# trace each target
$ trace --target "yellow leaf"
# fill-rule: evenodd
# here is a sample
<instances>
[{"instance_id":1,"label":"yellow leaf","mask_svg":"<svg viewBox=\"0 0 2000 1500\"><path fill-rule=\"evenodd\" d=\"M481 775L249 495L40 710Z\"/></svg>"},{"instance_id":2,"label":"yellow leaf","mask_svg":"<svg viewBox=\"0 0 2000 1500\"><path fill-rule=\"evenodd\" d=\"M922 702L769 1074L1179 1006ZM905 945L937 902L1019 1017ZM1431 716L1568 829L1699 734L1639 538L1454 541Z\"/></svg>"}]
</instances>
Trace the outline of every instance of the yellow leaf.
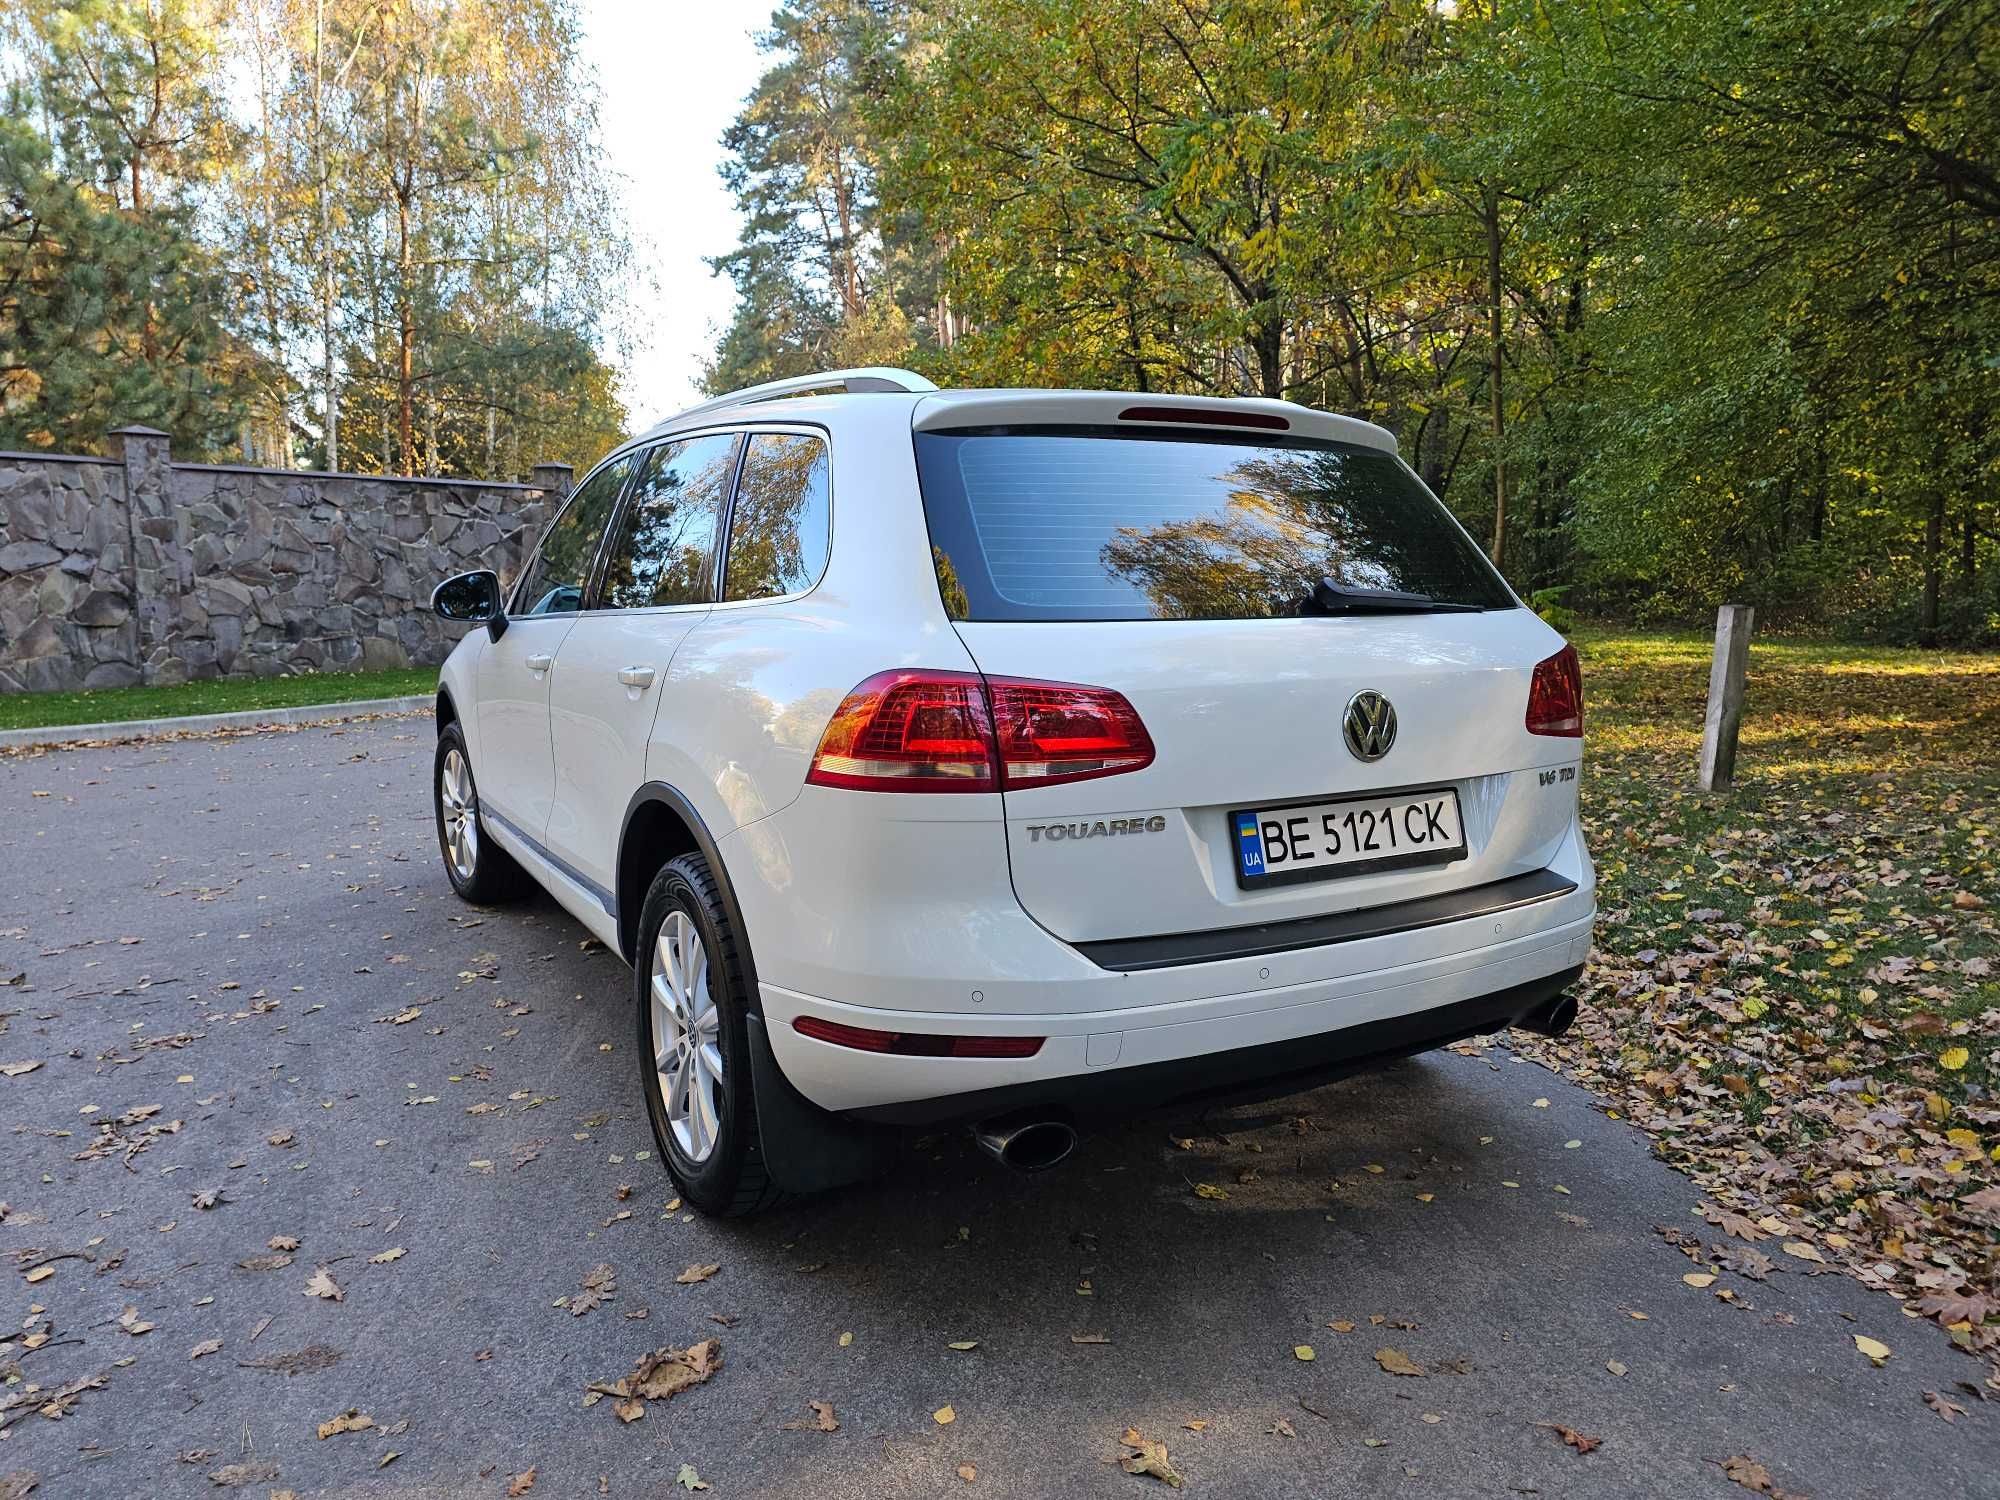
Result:
<instances>
[{"instance_id":1,"label":"yellow leaf","mask_svg":"<svg viewBox=\"0 0 2000 1500\"><path fill-rule=\"evenodd\" d=\"M1312 1362L1316 1357L1315 1352L1312 1346L1302 1344L1294 1347L1293 1353L1296 1359L1302 1362Z\"/></svg>"},{"instance_id":2,"label":"yellow leaf","mask_svg":"<svg viewBox=\"0 0 2000 1500\"><path fill-rule=\"evenodd\" d=\"M1880 1367L1884 1361L1891 1357L1891 1351L1888 1346L1872 1338L1857 1334L1853 1336L1855 1347L1873 1362L1875 1366Z\"/></svg>"},{"instance_id":3,"label":"yellow leaf","mask_svg":"<svg viewBox=\"0 0 2000 1500\"><path fill-rule=\"evenodd\" d=\"M1947 1070L1956 1071L1963 1069L1969 1061L1970 1055L1967 1047L1957 1046L1945 1050L1939 1057L1939 1064Z\"/></svg>"},{"instance_id":4,"label":"yellow leaf","mask_svg":"<svg viewBox=\"0 0 2000 1500\"><path fill-rule=\"evenodd\" d=\"M1706 1288L1712 1285L1717 1279L1715 1275L1710 1273L1687 1273L1681 1278L1685 1283L1698 1289Z\"/></svg>"},{"instance_id":5,"label":"yellow leaf","mask_svg":"<svg viewBox=\"0 0 2000 1500\"><path fill-rule=\"evenodd\" d=\"M1213 1184L1205 1183L1197 1183L1193 1190L1196 1197L1211 1200L1227 1200L1230 1196L1226 1190Z\"/></svg>"},{"instance_id":6,"label":"yellow leaf","mask_svg":"<svg viewBox=\"0 0 2000 1500\"><path fill-rule=\"evenodd\" d=\"M934 1411L933 1416L935 1424L942 1426L949 1425L955 1421L956 1415L954 1408L948 1404Z\"/></svg>"},{"instance_id":7,"label":"yellow leaf","mask_svg":"<svg viewBox=\"0 0 2000 1500\"><path fill-rule=\"evenodd\" d=\"M1818 1249L1810 1244L1802 1241L1785 1241L1782 1246L1783 1251L1787 1254L1806 1261L1825 1264L1825 1259Z\"/></svg>"}]
</instances>

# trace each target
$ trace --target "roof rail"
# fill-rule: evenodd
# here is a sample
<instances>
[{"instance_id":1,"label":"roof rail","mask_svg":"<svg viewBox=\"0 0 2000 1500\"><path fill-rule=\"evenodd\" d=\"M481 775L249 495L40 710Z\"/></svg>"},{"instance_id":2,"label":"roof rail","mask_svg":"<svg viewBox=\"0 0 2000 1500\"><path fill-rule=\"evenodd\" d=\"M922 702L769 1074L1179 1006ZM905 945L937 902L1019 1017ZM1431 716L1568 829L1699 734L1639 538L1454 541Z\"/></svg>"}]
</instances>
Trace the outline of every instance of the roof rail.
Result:
<instances>
[{"instance_id":1,"label":"roof rail","mask_svg":"<svg viewBox=\"0 0 2000 1500\"><path fill-rule=\"evenodd\" d=\"M660 425L676 423L698 414L723 407L773 400L823 390L836 390L848 393L877 392L919 394L938 390L934 383L912 371L891 367L858 367L770 381L727 393L683 410Z\"/></svg>"}]
</instances>

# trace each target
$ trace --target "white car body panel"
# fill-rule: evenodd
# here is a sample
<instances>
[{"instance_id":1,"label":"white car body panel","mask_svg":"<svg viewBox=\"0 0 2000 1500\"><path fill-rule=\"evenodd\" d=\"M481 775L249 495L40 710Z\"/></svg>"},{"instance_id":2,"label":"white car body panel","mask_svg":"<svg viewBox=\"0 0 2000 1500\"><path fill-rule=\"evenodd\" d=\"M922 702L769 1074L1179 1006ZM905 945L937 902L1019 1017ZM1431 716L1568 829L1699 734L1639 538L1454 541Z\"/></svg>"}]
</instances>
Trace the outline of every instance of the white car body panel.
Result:
<instances>
[{"instance_id":1,"label":"white car body panel","mask_svg":"<svg viewBox=\"0 0 2000 1500\"><path fill-rule=\"evenodd\" d=\"M1130 407L1204 407L1284 418L1292 432L1395 452L1394 437L1373 425L1283 403L1091 392L962 391L828 396L711 406L660 426L620 451L709 430L815 431L829 442L832 545L817 584L781 599L512 620L497 642L476 630L451 654L440 679L463 724L491 834L597 936L617 947L636 914L617 910L619 848L628 806L648 782L685 797L716 847L754 958L770 1049L790 1083L822 1109L863 1110L1029 1082L1076 1078L1311 1036L1470 1000L1563 973L1583 962L1594 912L1594 877L1576 816L1581 740L1528 734L1523 718L1531 672L1562 640L1524 607L1483 613L1225 621L953 622L944 611L913 452L912 432L1020 424L1109 425ZM891 667L1011 676L1111 687L1128 697L1156 743L1154 763L1137 772L1023 791L941 794L860 791L806 784L815 749L844 696L861 680ZM1403 787L1457 788L1468 851L1456 862L1243 891L1234 881L1228 812ZM1506 911L1380 936L1138 970L1106 968L1078 944L1257 927L1432 897L1538 871L1560 875L1568 890ZM1048 1038L1033 1058L989 1059L873 1054L800 1035L791 1023L806 1016L876 1029ZM1366 687L1390 697L1400 718L1396 746L1376 765L1349 755L1339 725L1348 697ZM1037 841L1031 827L1139 816L1163 822L1145 835ZM618 683L619 668L653 667L646 690ZM553 655L553 672L529 673L527 656Z\"/></svg>"}]
</instances>

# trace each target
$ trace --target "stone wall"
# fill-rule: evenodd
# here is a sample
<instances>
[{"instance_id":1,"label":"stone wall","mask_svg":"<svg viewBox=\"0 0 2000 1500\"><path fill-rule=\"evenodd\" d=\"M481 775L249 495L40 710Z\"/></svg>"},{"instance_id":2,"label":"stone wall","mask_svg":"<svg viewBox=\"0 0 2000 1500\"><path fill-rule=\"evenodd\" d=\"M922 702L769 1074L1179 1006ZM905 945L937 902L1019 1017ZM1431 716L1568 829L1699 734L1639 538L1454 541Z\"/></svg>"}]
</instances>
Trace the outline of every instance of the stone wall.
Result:
<instances>
[{"instance_id":1,"label":"stone wall","mask_svg":"<svg viewBox=\"0 0 2000 1500\"><path fill-rule=\"evenodd\" d=\"M166 435L142 427L110 434L110 459L0 452L0 691L100 688L203 678L436 664L461 632L430 613L428 598L437 581L468 568L492 567L509 582L570 481L567 465L539 465L531 485L332 474L172 462Z\"/></svg>"}]
</instances>

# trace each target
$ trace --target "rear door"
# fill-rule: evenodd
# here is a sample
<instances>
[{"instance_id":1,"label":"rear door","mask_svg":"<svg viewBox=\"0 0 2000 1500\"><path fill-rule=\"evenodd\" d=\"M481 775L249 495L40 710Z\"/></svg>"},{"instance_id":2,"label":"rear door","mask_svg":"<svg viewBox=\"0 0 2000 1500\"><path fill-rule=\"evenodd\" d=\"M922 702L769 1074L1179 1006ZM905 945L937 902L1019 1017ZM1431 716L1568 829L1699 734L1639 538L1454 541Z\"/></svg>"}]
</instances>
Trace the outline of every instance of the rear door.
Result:
<instances>
[{"instance_id":1,"label":"rear door","mask_svg":"<svg viewBox=\"0 0 2000 1500\"><path fill-rule=\"evenodd\" d=\"M1578 741L1529 735L1524 719L1533 671L1562 641L1513 597L1472 542L1391 451L1348 442L1104 425L917 432L918 464L946 609L984 674L1111 687L1129 699L1155 744L1154 760L1137 772L1004 793L1013 884L1025 908L1056 935L1075 941L1196 931L1316 915L1428 895L1544 867L1574 817L1574 780L1538 771L1577 760ZM1358 749L1343 727L1358 698L1363 712ZM1240 846L1253 833L1261 857L1246 870Z\"/></svg>"},{"instance_id":2,"label":"rear door","mask_svg":"<svg viewBox=\"0 0 2000 1500\"><path fill-rule=\"evenodd\" d=\"M483 812L511 829L518 837L540 843L553 805L554 773L549 717L550 681L555 657L578 618L601 540L629 469L629 455L619 455L600 467L577 490L542 538L534 560L517 587L505 632L481 653L476 672L478 747L475 771Z\"/></svg>"},{"instance_id":3,"label":"rear door","mask_svg":"<svg viewBox=\"0 0 2000 1500\"><path fill-rule=\"evenodd\" d=\"M604 903L615 889L618 846L627 804L646 776L647 749L676 650L711 607L718 534L740 443L737 434L723 431L664 443L643 454L608 547L602 576L591 601L558 652L550 703L555 794L546 840L553 854Z\"/></svg>"}]
</instances>

